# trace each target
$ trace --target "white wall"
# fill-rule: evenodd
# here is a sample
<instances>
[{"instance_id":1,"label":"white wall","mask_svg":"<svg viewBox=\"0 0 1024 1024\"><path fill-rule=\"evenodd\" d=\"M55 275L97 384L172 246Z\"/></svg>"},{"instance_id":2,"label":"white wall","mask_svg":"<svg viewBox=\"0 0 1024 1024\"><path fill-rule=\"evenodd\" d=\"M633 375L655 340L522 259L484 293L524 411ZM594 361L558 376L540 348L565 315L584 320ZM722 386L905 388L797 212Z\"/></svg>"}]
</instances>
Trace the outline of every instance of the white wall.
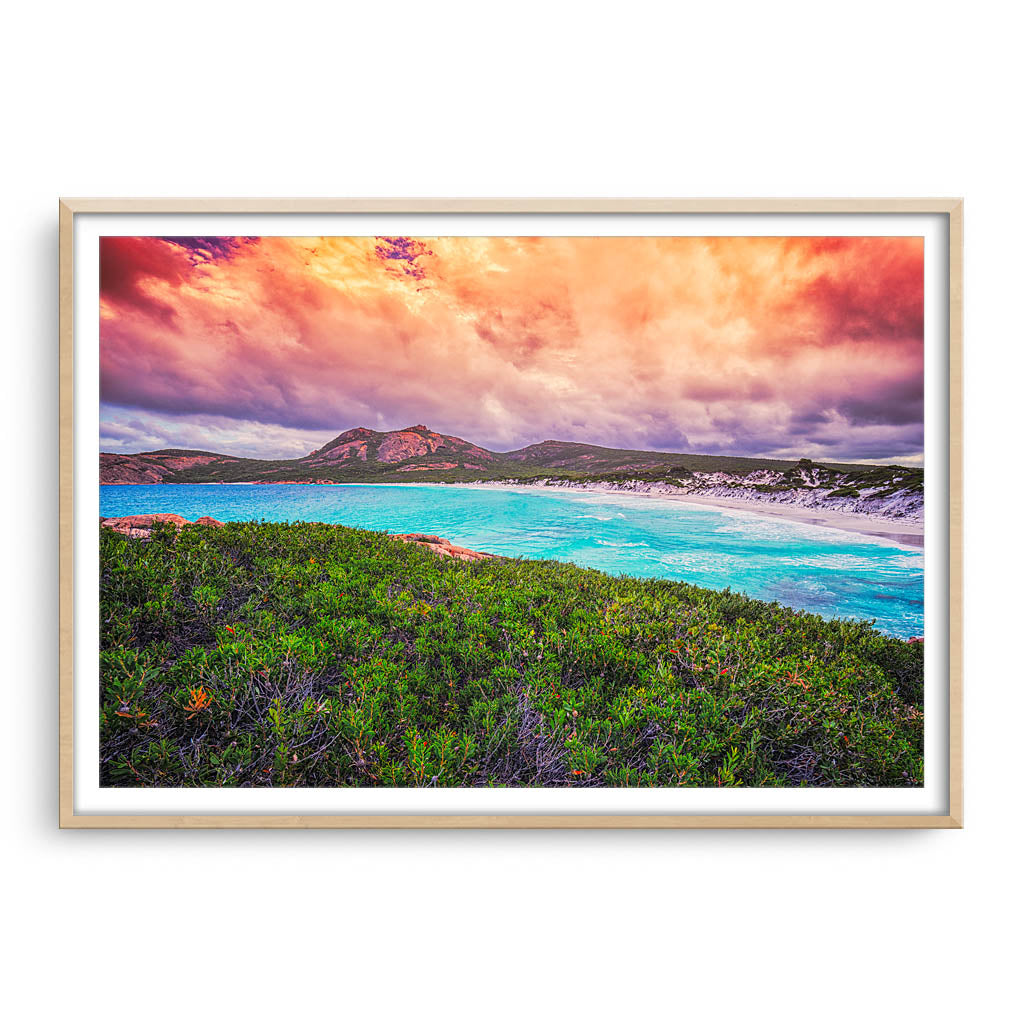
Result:
<instances>
[{"instance_id":1,"label":"white wall","mask_svg":"<svg viewBox=\"0 0 1024 1024\"><path fill-rule=\"evenodd\" d=\"M2 78L5 205L0 335L4 346L5 535L3 761L10 828L4 882L6 997L25 1019L276 1020L323 1015L342 1019L548 1020L676 1017L799 1020L1000 1019L1019 957L1020 614L1015 577L1022 571L1014 501L1020 502L1021 261L1019 11L1004 3L670 4L207 3L21 4L6 12ZM934 834L261 834L57 833L56 824L56 202L58 195L964 195L967 199L967 830Z\"/></svg>"}]
</instances>

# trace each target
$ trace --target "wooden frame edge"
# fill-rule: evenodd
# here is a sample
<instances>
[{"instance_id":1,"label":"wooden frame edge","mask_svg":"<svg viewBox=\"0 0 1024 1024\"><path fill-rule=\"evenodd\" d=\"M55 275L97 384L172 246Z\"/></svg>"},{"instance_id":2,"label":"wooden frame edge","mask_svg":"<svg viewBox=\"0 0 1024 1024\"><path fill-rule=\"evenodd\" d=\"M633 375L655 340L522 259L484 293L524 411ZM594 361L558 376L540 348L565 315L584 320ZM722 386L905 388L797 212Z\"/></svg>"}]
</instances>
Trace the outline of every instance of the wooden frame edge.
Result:
<instances>
[{"instance_id":1,"label":"wooden frame edge","mask_svg":"<svg viewBox=\"0 0 1024 1024\"><path fill-rule=\"evenodd\" d=\"M963 198L746 198L734 199L424 198L71 198L59 199L59 489L59 828L64 829L277 829L719 829L963 829L963 437ZM911 815L240 815L113 815L75 814L73 784L73 551L74 215L80 213L391 213L937 213L949 216L949 478L950 500L949 547L949 814Z\"/></svg>"},{"instance_id":2,"label":"wooden frame edge","mask_svg":"<svg viewBox=\"0 0 1024 1024\"><path fill-rule=\"evenodd\" d=\"M62 201L59 205L59 559L59 819L62 828L74 822L73 797L73 584L74 578L73 533L74 373L73 322L74 305L73 284L74 245L73 226L73 206Z\"/></svg>"},{"instance_id":3,"label":"wooden frame edge","mask_svg":"<svg viewBox=\"0 0 1024 1024\"><path fill-rule=\"evenodd\" d=\"M961 829L962 821L951 815L675 815L398 815L72 815L61 822L61 828L84 829L176 829L199 830L215 828L252 829L274 828L315 830L340 828L365 830L424 829L455 829L602 830L613 829L652 830L715 829L741 830L792 829Z\"/></svg>"},{"instance_id":4,"label":"wooden frame edge","mask_svg":"<svg viewBox=\"0 0 1024 1024\"><path fill-rule=\"evenodd\" d=\"M963 776L963 252L964 242L963 199L955 202L949 213L949 501L949 811L962 827L964 812Z\"/></svg>"},{"instance_id":5,"label":"wooden frame edge","mask_svg":"<svg viewBox=\"0 0 1024 1024\"><path fill-rule=\"evenodd\" d=\"M216 213L229 214L286 213L644 213L950 213L963 203L959 198L717 198L695 199L665 198L438 198L403 198L369 197L339 199L323 197L263 198L211 197L119 198L71 197L60 200L72 213Z\"/></svg>"}]
</instances>

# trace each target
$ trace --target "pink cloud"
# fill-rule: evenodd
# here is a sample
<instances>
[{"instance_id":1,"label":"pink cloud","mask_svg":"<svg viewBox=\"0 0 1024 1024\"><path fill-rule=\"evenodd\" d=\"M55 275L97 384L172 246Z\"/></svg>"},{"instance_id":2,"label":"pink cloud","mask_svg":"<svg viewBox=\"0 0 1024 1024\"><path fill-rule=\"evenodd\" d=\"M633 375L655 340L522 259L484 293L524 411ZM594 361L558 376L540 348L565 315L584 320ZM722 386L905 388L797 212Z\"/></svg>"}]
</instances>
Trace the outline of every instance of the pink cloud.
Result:
<instances>
[{"instance_id":1,"label":"pink cloud","mask_svg":"<svg viewBox=\"0 0 1024 1024\"><path fill-rule=\"evenodd\" d=\"M392 429L418 421L499 450L556 436L618 446L769 454L792 450L834 458L905 458L921 451L923 245L921 239L461 238L263 238L236 245L233 240L103 239L101 366L103 403L145 417L224 417L327 438L353 425Z\"/></svg>"}]
</instances>

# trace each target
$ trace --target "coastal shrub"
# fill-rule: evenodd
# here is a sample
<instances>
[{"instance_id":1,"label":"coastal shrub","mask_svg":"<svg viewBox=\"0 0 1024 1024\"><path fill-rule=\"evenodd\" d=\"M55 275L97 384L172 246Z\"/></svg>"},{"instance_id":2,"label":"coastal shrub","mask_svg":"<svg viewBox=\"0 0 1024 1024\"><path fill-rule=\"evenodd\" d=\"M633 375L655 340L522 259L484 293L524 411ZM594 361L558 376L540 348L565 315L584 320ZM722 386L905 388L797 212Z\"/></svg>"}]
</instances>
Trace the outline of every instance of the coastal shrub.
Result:
<instances>
[{"instance_id":1,"label":"coastal shrub","mask_svg":"<svg viewBox=\"0 0 1024 1024\"><path fill-rule=\"evenodd\" d=\"M923 770L923 645L888 638L864 622L831 621L733 593L711 591L676 582L617 577L556 562L508 560L456 563L382 534L321 524L236 523L215 527L158 528L147 542L101 528L101 782L109 786L588 786L919 786Z\"/></svg>"}]
</instances>

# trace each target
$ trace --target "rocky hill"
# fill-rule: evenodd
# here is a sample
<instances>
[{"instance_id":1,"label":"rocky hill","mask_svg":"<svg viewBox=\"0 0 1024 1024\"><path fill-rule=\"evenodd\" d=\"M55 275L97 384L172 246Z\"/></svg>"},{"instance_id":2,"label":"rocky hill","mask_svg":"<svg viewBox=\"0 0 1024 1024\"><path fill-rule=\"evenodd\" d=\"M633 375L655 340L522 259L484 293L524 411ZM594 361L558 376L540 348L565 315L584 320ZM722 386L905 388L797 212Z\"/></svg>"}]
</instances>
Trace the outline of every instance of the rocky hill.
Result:
<instances>
[{"instance_id":1,"label":"rocky hill","mask_svg":"<svg viewBox=\"0 0 1024 1024\"><path fill-rule=\"evenodd\" d=\"M403 471L422 469L452 469L463 468L481 470L498 460L494 453L457 437L440 434L420 424L405 429L388 432L379 432L363 427L354 428L339 435L322 447L297 461L312 466L336 466L346 463L377 463L404 467Z\"/></svg>"},{"instance_id":2,"label":"rocky hill","mask_svg":"<svg viewBox=\"0 0 1024 1024\"><path fill-rule=\"evenodd\" d=\"M209 472L214 473L242 461L234 457L207 452L171 449L128 455L100 453L100 482L110 484L146 484L167 482L168 478L189 470L203 467Z\"/></svg>"}]
</instances>

